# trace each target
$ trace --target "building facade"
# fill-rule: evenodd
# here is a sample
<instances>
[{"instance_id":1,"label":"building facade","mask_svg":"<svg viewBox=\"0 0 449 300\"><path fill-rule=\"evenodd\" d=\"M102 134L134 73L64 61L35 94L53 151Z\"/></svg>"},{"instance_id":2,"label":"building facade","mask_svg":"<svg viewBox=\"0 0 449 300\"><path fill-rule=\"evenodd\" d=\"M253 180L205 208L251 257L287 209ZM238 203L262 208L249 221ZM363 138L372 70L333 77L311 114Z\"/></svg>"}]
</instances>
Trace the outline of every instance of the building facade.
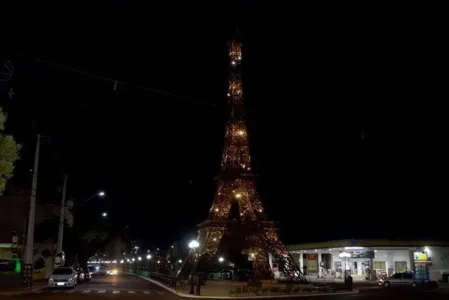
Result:
<instances>
[{"instance_id":1,"label":"building facade","mask_svg":"<svg viewBox=\"0 0 449 300\"><path fill-rule=\"evenodd\" d=\"M429 280L446 280L449 275L449 242L425 241L393 241L371 240L341 240L322 243L291 245L287 247L307 277L342 278L347 274L351 274L354 278L374 279L380 276L390 276L394 273L408 271L414 272L418 279ZM281 276L277 271L275 261L272 265L276 276Z\"/></svg>"},{"instance_id":2,"label":"building facade","mask_svg":"<svg viewBox=\"0 0 449 300\"><path fill-rule=\"evenodd\" d=\"M108 257L112 259L117 259L122 258L126 250L126 244L122 237L116 236L118 237L113 238L104 248L102 252L104 253L106 257Z\"/></svg>"}]
</instances>

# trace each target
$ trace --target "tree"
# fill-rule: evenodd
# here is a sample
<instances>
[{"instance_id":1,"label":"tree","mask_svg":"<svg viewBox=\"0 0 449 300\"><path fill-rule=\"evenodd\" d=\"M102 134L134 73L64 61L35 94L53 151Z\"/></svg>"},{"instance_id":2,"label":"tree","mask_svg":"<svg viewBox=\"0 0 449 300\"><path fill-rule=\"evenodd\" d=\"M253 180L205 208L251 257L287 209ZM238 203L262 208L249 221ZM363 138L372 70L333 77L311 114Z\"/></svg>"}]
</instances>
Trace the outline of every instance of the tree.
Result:
<instances>
[{"instance_id":1,"label":"tree","mask_svg":"<svg viewBox=\"0 0 449 300\"><path fill-rule=\"evenodd\" d=\"M88 244L93 243L101 243L106 241L109 235L107 231L99 229L94 229L88 231L81 236L81 240L84 242Z\"/></svg>"},{"instance_id":2,"label":"tree","mask_svg":"<svg viewBox=\"0 0 449 300\"><path fill-rule=\"evenodd\" d=\"M4 125L6 121L7 117L3 112L0 106L0 195L2 194L5 188L7 181L12 177L14 169L14 165L19 156L18 154L20 146L15 142L14 138L10 135L4 135Z\"/></svg>"}]
</instances>

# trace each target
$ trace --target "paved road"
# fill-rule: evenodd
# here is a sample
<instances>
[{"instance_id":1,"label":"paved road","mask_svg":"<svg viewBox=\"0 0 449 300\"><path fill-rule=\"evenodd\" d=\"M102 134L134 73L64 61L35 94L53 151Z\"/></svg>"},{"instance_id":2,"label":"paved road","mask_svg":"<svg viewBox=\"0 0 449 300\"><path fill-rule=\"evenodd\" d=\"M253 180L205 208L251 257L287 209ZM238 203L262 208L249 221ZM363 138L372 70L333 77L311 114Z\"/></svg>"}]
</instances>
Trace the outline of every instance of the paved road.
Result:
<instances>
[{"instance_id":1,"label":"paved road","mask_svg":"<svg viewBox=\"0 0 449 300\"><path fill-rule=\"evenodd\" d=\"M148 281L132 275L123 274L118 276L96 276L90 282L81 284L73 289L45 289L36 293L19 296L14 296L13 299L23 300L27 299L46 300L76 300L82 298L85 300L96 299L101 300L132 298L131 300L149 299L162 300L179 300L183 299ZM416 299L435 300L449 299L449 289L440 289L425 291L405 289L386 289L372 287L361 289L360 293L355 295L339 296L308 297L300 298L291 298L289 299L318 300L322 299L337 300L373 300L377 299L388 300L412 300ZM0 300L5 300L12 298L0 296ZM286 300L290 298L284 298L281 300Z\"/></svg>"},{"instance_id":2,"label":"paved road","mask_svg":"<svg viewBox=\"0 0 449 300\"><path fill-rule=\"evenodd\" d=\"M371 289L361 290L359 294L343 296L329 296L324 298L328 299L337 300L372 300L376 299L389 300L400 300L411 299L430 300L449 299L449 291L440 289L431 290L425 291L421 291L406 289L381 289Z\"/></svg>"},{"instance_id":3,"label":"paved road","mask_svg":"<svg viewBox=\"0 0 449 300\"><path fill-rule=\"evenodd\" d=\"M36 299L43 300L49 299L53 300L62 299L80 299L80 297L92 299L123 298L138 298L168 300L180 300L181 298L150 282L133 275L124 274L116 276L94 276L90 282L83 283L78 285L72 289L63 289L47 288L43 290L29 294L30 295L15 296L14 299ZM4 299L0 296L2 300Z\"/></svg>"}]
</instances>

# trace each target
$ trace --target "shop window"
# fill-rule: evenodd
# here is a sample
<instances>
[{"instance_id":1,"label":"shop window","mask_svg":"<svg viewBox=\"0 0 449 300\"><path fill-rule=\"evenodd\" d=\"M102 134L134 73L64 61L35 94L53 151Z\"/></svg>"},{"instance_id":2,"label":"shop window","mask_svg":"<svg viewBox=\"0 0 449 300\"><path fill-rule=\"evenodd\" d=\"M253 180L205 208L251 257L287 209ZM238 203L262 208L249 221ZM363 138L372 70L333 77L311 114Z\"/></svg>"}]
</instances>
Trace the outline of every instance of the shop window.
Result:
<instances>
[{"instance_id":1,"label":"shop window","mask_svg":"<svg viewBox=\"0 0 449 300\"><path fill-rule=\"evenodd\" d=\"M398 272L406 272L407 270L407 262L405 261L396 261L395 264L395 270L396 274Z\"/></svg>"},{"instance_id":2,"label":"shop window","mask_svg":"<svg viewBox=\"0 0 449 300\"><path fill-rule=\"evenodd\" d=\"M324 253L323 252L322 257L323 268L328 269L332 268L331 267L331 264L332 258L331 254L328 254Z\"/></svg>"},{"instance_id":3,"label":"shop window","mask_svg":"<svg viewBox=\"0 0 449 300\"><path fill-rule=\"evenodd\" d=\"M374 269L377 270L381 270L386 271L386 265L385 261L375 261L374 264Z\"/></svg>"},{"instance_id":4,"label":"shop window","mask_svg":"<svg viewBox=\"0 0 449 300\"><path fill-rule=\"evenodd\" d=\"M307 268L309 273L317 273L318 271L318 255L316 254L309 254L307 255L307 259L304 263Z\"/></svg>"}]
</instances>

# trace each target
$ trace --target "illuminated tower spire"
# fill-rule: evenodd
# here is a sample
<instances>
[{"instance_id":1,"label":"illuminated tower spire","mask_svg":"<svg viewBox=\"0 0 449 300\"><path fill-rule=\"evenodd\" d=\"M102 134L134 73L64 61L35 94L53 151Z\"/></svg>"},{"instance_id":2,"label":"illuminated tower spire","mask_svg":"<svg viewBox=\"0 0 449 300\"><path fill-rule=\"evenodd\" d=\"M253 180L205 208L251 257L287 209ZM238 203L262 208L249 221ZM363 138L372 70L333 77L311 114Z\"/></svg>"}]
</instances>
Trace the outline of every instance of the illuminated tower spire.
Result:
<instances>
[{"instance_id":1,"label":"illuminated tower spire","mask_svg":"<svg viewBox=\"0 0 449 300\"><path fill-rule=\"evenodd\" d=\"M199 247L192 250L178 272L178 277L187 270L197 271L201 263L215 256L224 233L238 241L241 251L248 255L248 259L253 262L254 279L271 279L273 275L268 260L268 254L272 254L281 271L286 279L303 283L305 279L296 263L284 245L279 239L275 224L268 221L256 189L255 175L251 171L251 160L248 143L248 134L245 119L244 96L242 86L241 70L242 58L242 44L237 41L231 41L228 48L229 64L229 85L227 95L230 111L230 117L226 125L224 147L221 164L221 172L219 176L217 191L207 219L199 225L199 234L197 240ZM230 210L233 202L238 204L238 219L230 220Z\"/></svg>"}]
</instances>

